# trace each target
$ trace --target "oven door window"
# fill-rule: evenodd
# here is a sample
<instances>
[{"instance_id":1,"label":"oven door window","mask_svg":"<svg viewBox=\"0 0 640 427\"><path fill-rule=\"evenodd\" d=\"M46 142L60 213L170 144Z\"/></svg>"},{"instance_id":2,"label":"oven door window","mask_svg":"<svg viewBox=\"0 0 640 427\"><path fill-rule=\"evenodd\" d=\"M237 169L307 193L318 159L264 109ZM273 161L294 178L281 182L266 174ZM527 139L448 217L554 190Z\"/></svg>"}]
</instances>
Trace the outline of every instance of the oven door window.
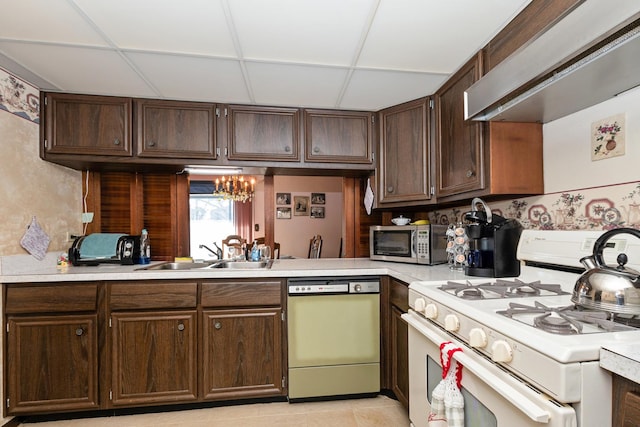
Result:
<instances>
[{"instance_id":1,"label":"oven door window","mask_svg":"<svg viewBox=\"0 0 640 427\"><path fill-rule=\"evenodd\" d=\"M497 420L494 414L476 398L463 387L461 391L464 399L464 411L465 427L497 427ZM433 391L442 378L442 369L439 364L430 357L426 355L427 373L427 390L430 402Z\"/></svg>"},{"instance_id":2,"label":"oven door window","mask_svg":"<svg viewBox=\"0 0 640 427\"><path fill-rule=\"evenodd\" d=\"M377 231L374 235L374 254L377 255L401 257L406 257L408 258L412 256L412 230L399 230L397 231Z\"/></svg>"}]
</instances>

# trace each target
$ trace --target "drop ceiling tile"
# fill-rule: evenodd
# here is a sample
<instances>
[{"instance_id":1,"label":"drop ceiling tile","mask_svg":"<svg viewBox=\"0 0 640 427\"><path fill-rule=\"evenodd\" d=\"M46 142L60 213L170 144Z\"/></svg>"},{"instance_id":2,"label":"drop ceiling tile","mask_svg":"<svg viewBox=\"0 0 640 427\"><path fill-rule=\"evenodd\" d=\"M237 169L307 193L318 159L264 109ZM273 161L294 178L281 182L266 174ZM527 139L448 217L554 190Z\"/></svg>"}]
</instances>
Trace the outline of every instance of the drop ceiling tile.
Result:
<instances>
[{"instance_id":1,"label":"drop ceiling tile","mask_svg":"<svg viewBox=\"0 0 640 427\"><path fill-rule=\"evenodd\" d=\"M284 61L303 63L339 65L351 65L363 32L366 28L367 18L376 2L372 0L333 0L311 1L289 0L247 0L245 1L229 1L229 6L242 50L243 57L249 59Z\"/></svg>"},{"instance_id":2,"label":"drop ceiling tile","mask_svg":"<svg viewBox=\"0 0 640 427\"><path fill-rule=\"evenodd\" d=\"M358 62L358 66L390 69L449 73L455 70L468 58L477 51L530 0L484 0L475 6L470 5L468 1L414 0L381 0L376 16Z\"/></svg>"},{"instance_id":3,"label":"drop ceiling tile","mask_svg":"<svg viewBox=\"0 0 640 427\"><path fill-rule=\"evenodd\" d=\"M159 90L159 96L170 99L215 102L249 103L250 99L243 78L242 71L238 62L234 60L225 60L182 56L141 53L128 53L127 55L135 65L146 77L151 84Z\"/></svg>"},{"instance_id":4,"label":"drop ceiling tile","mask_svg":"<svg viewBox=\"0 0 640 427\"><path fill-rule=\"evenodd\" d=\"M249 62L246 66L255 98L256 103L266 105L283 105L296 106L334 108L347 75L347 70L338 68Z\"/></svg>"},{"instance_id":5,"label":"drop ceiling tile","mask_svg":"<svg viewBox=\"0 0 640 427\"><path fill-rule=\"evenodd\" d=\"M182 0L178 2L159 2L155 0L112 0L106 1L84 0L75 0L92 21L96 24L117 47L125 49L200 54L235 58L236 54L226 20L221 0Z\"/></svg>"},{"instance_id":6,"label":"drop ceiling tile","mask_svg":"<svg viewBox=\"0 0 640 427\"><path fill-rule=\"evenodd\" d=\"M21 1L2 2L2 12L0 16L0 39L39 41L50 43L61 43L100 46L106 46L106 42L94 28L86 22L78 12L65 0L48 0L44 2L37 0L19 0Z\"/></svg>"},{"instance_id":7,"label":"drop ceiling tile","mask_svg":"<svg viewBox=\"0 0 640 427\"><path fill-rule=\"evenodd\" d=\"M433 94L436 90L446 79L448 75L443 75L423 73L412 73L370 70L357 70L352 75L347 89L344 94L340 107L344 109L359 109L375 111L397 104Z\"/></svg>"},{"instance_id":8,"label":"drop ceiling tile","mask_svg":"<svg viewBox=\"0 0 640 427\"><path fill-rule=\"evenodd\" d=\"M91 94L103 94L133 96L149 96L153 94L150 89L145 83L122 58L118 53L102 49L74 48L36 44L5 42L0 42L0 50L28 69L35 70L43 79L52 83L54 87L44 87L39 89L77 92Z\"/></svg>"}]
</instances>

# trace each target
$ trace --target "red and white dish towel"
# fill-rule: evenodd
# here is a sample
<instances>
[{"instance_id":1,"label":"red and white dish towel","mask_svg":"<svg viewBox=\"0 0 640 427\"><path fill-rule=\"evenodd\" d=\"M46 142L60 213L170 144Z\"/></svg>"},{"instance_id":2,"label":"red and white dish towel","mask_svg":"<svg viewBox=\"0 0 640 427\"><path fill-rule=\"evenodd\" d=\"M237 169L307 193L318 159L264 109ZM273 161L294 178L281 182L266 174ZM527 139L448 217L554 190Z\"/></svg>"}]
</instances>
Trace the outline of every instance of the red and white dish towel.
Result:
<instances>
[{"instance_id":1,"label":"red and white dish towel","mask_svg":"<svg viewBox=\"0 0 640 427\"><path fill-rule=\"evenodd\" d=\"M443 370L442 375L442 379L432 392L431 407L431 412L428 418L428 427L464 427L464 400L460 390L463 366L453 359L453 353L463 350L450 342L445 342L440 345L440 360Z\"/></svg>"}]
</instances>

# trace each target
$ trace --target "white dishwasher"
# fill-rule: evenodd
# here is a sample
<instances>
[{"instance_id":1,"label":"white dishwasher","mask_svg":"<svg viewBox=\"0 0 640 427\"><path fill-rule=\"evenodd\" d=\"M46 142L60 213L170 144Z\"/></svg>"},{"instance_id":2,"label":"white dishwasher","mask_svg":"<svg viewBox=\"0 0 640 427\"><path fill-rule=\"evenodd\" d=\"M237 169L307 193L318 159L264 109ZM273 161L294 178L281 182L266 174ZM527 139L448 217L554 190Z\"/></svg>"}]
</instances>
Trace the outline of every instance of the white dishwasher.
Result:
<instances>
[{"instance_id":1,"label":"white dishwasher","mask_svg":"<svg viewBox=\"0 0 640 427\"><path fill-rule=\"evenodd\" d=\"M378 277L329 277L325 278L303 278L289 279L287 284L288 324L288 355L289 399L376 393L380 391L380 282Z\"/></svg>"}]
</instances>

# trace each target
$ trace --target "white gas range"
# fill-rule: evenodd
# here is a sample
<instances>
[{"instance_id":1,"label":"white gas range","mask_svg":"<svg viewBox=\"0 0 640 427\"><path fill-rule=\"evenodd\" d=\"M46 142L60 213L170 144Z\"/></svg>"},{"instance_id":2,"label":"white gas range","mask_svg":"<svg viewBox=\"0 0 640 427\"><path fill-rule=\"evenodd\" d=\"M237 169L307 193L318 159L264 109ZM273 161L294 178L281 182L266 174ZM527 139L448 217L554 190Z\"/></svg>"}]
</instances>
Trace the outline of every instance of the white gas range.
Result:
<instances>
[{"instance_id":1,"label":"white gas range","mask_svg":"<svg viewBox=\"0 0 640 427\"><path fill-rule=\"evenodd\" d=\"M412 282L409 287L409 313L402 316L409 323L410 417L414 427L427 427L432 390L441 379L440 344L451 341L463 350L453 356L463 367L462 386L465 403L465 426L558 426L603 427L611 424L611 375L599 367L599 351L604 343L640 341L640 330L631 315L621 323L609 321L607 313L596 313L584 323L585 310L575 310L571 298L579 272L559 271L556 267L581 268L580 258L593 254L593 244L603 232L561 231L538 231L524 230L518 248L518 259L534 265L523 265L518 278L496 279L468 277L469 281L441 282ZM613 247L603 252L608 265L616 265L615 259L619 252L627 253L632 268L638 269L640 258L640 240L632 235L618 234L610 242ZM545 327L550 330L539 329L534 323Z\"/></svg>"}]
</instances>

